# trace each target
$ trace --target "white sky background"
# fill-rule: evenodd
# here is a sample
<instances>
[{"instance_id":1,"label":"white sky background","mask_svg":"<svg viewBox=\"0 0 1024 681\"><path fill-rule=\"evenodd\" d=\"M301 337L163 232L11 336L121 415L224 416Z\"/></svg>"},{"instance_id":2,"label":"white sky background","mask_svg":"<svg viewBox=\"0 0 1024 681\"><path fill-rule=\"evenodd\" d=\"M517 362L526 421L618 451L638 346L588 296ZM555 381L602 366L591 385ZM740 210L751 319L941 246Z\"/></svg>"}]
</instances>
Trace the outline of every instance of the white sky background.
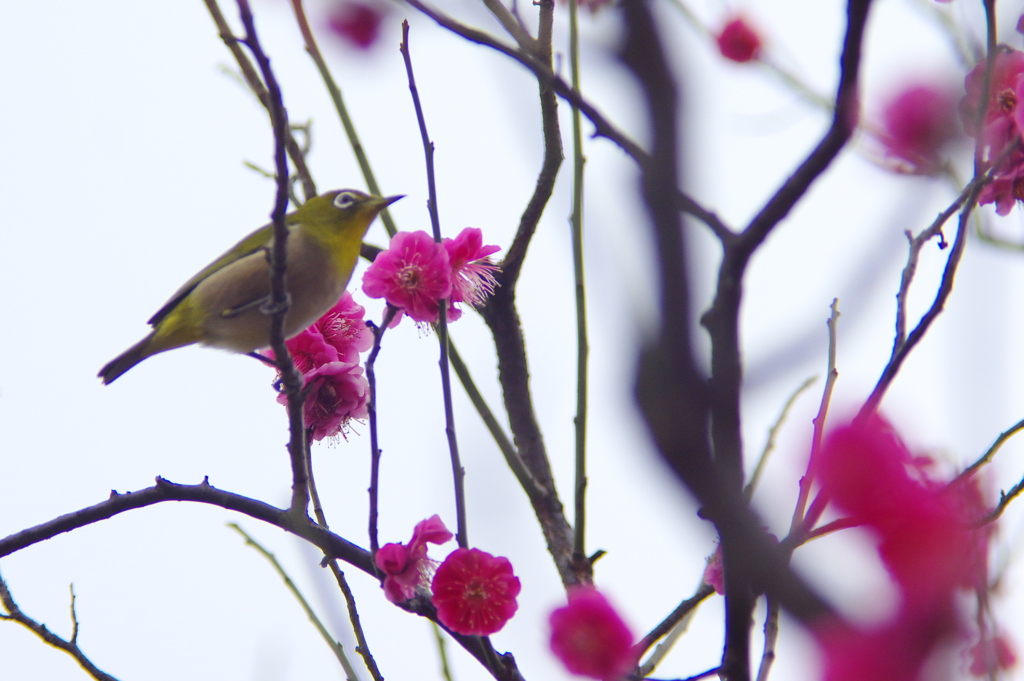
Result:
<instances>
[{"instance_id":1,"label":"white sky background","mask_svg":"<svg viewBox=\"0 0 1024 681\"><path fill-rule=\"evenodd\" d=\"M286 417L269 386L273 373L250 359L192 347L150 359L107 388L94 377L100 366L146 333L145 321L180 283L243 235L268 220L274 185L243 167L243 159L271 168L272 139L265 112L219 67L234 66L201 2L104 2L7 3L0 27L0 237L0 537L165 477L180 484L201 482L284 506L289 494ZM343 672L269 565L224 524L237 521L277 554L342 641L351 641L341 599L315 553L281 531L217 508L180 503L152 506L51 540L0 560L0 569L25 613L68 636L68 583L75 584L81 646L98 666L121 679L342 679ZM921 230L953 197L941 183L884 174L864 158L863 143L845 151L752 261L741 322L748 378L743 430L751 465L787 395L810 374L824 374L828 304L840 297L839 379L832 414L852 410L867 396L891 350L895 293L905 254L904 229ZM640 637L694 590L714 543L712 530L653 454L633 407L630 389L638 339L652 311L648 242L634 166L606 140L587 140L586 240L592 355L588 548L610 552L597 564L597 580ZM385 192L409 195L391 208L401 230L429 229L421 147L398 48L401 18L410 18L413 60L436 155L440 212L446 235L469 225L483 228L486 242L508 246L539 169L541 147L535 82L524 69L399 7L390 14L379 46L366 55L319 37ZM883 406L914 449L962 466L1024 415L1023 365L1014 349L1020 333L1024 256L970 241L949 307L903 370ZM732 225L744 224L817 141L828 121L760 68L727 63L664 2L658 12L686 91L686 186ZM406 323L388 335L378 364L383 458L380 541L408 541L414 524L434 513L456 526L433 339ZM455 408L467 479L470 543L511 560L523 584L519 613L493 640L498 651L513 651L526 680L569 678L546 649L546 616L564 598L533 513L458 385ZM575 348L569 234L571 160L567 160L526 262L519 294L537 410L566 507L571 510ZM311 167L320 189L365 186L284 0L261 0L253 8L293 121L315 120ZM877 0L869 27L862 96L867 116L905 76L928 69L963 78L946 43L914 0ZM770 54L831 97L845 15L836 0L741 2L768 38ZM859 619L884 616L889 587L864 538L850 533L799 549L795 563L837 603ZM370 645L386 678L440 678L430 625L387 604L374 579L349 569ZM314 446L314 466L332 529L365 547L369 445L365 426L346 443ZM617 14L582 15L584 92L614 120L643 140L636 90L614 59ZM799 400L755 500L772 531L786 532L821 383ZM0 624L4 679L85 679L77 664L14 624ZM713 598L656 675L665 678L696 674L717 664L721 643L721 599ZM501 405L491 347L480 319L469 312L452 331L492 407ZM814 679L816 663L803 633L785 618L774 679ZM697 295L709 298L719 252L702 227L691 228ZM996 607L1024 647L1020 559L1007 573ZM927 246L910 307L918 313L930 302L945 256ZM1023 444L1010 441L993 467L992 489L1012 487L1024 470ZM500 35L480 3L452 0L443 9ZM1003 520L999 555L1020 550L1020 508ZM457 680L489 678L476 661L449 645ZM1021 45L1013 30L1021 3L1004 2L1001 39ZM955 0L948 10L978 29L981 4ZM716 26L726 7L716 0L698 0L692 8ZM1019 208L996 227L1024 241ZM558 49L567 47L567 14L558 10ZM367 239L383 246L386 237L378 222ZM310 2L315 29L326 5ZM377 319L381 306L355 294ZM569 157L568 107L562 106ZM453 543L430 551L443 558Z\"/></svg>"}]
</instances>

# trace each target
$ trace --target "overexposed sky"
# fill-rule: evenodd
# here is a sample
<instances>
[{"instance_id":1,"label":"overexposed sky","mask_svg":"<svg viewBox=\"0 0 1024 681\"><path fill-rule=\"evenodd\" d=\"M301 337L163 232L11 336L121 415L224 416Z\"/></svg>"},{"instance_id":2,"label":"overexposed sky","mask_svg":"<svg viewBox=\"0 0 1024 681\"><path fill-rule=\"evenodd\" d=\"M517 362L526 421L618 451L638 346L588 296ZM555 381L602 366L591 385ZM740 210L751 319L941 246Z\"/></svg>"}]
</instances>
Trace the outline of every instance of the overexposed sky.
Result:
<instances>
[{"instance_id":1,"label":"overexposed sky","mask_svg":"<svg viewBox=\"0 0 1024 681\"><path fill-rule=\"evenodd\" d=\"M247 358L191 347L151 358L107 388L94 377L99 367L145 334L145 322L180 283L269 216L275 186L242 164L272 167L272 135L263 109L226 70L234 66L201 2L7 3L0 25L0 386L0 537L164 478L185 484L202 481L282 506L288 501L287 420L271 389L272 371ZM342 642L351 641L343 604L316 553L289 535L223 510L182 503L146 508L51 540L0 560L0 570L26 614L69 636L68 584L75 586L82 648L99 667L121 679L242 679L256 681L344 678L332 655L267 563L224 525L237 521L279 557ZM756 255L750 268L742 319L747 378L743 432L751 465L786 398L808 375L824 375L828 305L840 298L839 379L833 404L837 419L863 402L889 355L905 229L921 230L954 196L941 182L888 175L871 162L860 142L845 151ZM636 344L652 318L650 254L635 167L608 141L587 139L586 243L592 355L588 548L609 551L597 565L597 581L640 637L694 590L715 541L712 530L654 455L631 401ZM379 44L366 54L331 40L321 27L328 3L309 1L309 13L385 193L408 195L391 210L401 230L429 229L421 145L398 48L401 19L409 18L416 76L436 154L441 220L447 236L472 225L506 249L535 182L541 151L536 83L522 67L452 35L402 5L392 5ZM1024 415L1024 364L1019 357L1024 255L973 241L969 243L949 308L905 367L882 407L915 449L959 467ZM668 2L658 2L658 15L685 91L684 180L694 196L734 226L750 218L817 141L829 121L763 68L725 63ZM455 516L439 389L436 340L406 323L388 333L378 366L382 444L381 542L408 541L415 523L437 512L454 529ZM499 651L512 651L526 680L570 678L546 650L546 617L564 597L532 511L459 387L454 406L467 478L470 542L483 550L509 557L523 583L519 614L492 640ZM571 161L566 160L518 286L536 406L564 503L571 509L575 346L569 231ZM285 0L253 0L254 13L293 121L313 120L311 168L320 189L366 188ZM772 57L824 95L833 91L845 11L836 0L693 1L694 12L717 27L729 7L743 10L764 31ZM915 74L964 76L923 0L877 0L869 25L862 101L869 120L885 94ZM386 678L436 678L437 654L430 626L388 604L374 579L348 570L372 651ZM819 540L797 552L797 566L853 617L883 617L890 589L863 536ZM365 547L369 445L365 426L344 441L314 446L314 467L332 530ZM618 18L614 9L581 16L584 92L637 140L646 140L636 90L614 56ZM820 383L797 402L754 503L774 532L786 531L820 393ZM11 623L0 623L0 657L11 679L85 679L74 662ZM715 666L721 649L721 599L711 599L656 676L685 677ZM492 406L501 405L493 352L485 326L470 312L453 327L453 336ZM814 679L816 662L802 631L784 619L775 679ZM701 226L690 228L697 301L710 301L719 251ZM1019 646L1024 645L1021 569L1007 572L997 606ZM910 307L919 314L930 301L946 254L927 246ZM992 491L1013 485L1024 472L1024 446L1011 440L993 467ZM448 0L438 6L474 25L502 35L479 2ZM476 662L449 644L457 681L489 678ZM1000 552L1019 552L1020 512L1012 508L1002 525ZM981 3L955 0L943 9L978 32ZM1021 42L1012 29L1021 6L1005 2L1001 40ZM994 227L1024 243L1020 208ZM566 71L567 15L560 7L556 26L561 67ZM387 237L378 222L367 239L383 246ZM568 108L562 104L563 132L570 157ZM376 319L381 305L354 293ZM442 559L454 543L430 551Z\"/></svg>"}]
</instances>

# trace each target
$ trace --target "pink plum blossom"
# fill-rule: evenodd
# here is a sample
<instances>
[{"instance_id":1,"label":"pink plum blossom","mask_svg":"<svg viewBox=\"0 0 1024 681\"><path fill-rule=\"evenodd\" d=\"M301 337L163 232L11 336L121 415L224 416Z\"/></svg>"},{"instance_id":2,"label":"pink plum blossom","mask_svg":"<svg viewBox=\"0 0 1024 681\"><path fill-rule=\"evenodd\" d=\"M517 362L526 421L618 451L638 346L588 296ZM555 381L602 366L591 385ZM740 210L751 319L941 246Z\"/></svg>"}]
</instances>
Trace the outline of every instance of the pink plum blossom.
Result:
<instances>
[{"instance_id":1,"label":"pink plum blossom","mask_svg":"<svg viewBox=\"0 0 1024 681\"><path fill-rule=\"evenodd\" d=\"M1019 141L1024 127L1024 106L1018 105L1024 96L1024 52L1002 47L996 57L987 101L979 130L979 101L983 92L986 61L982 61L965 78L966 93L960 104L960 112L965 131L979 142L984 159L990 164L1000 161L995 172L995 180L984 188L979 196L979 204L995 203L998 214L1006 216L1018 201L1024 200L1024 149Z\"/></svg>"},{"instance_id":2,"label":"pink plum blossom","mask_svg":"<svg viewBox=\"0 0 1024 681\"><path fill-rule=\"evenodd\" d=\"M569 591L567 605L552 612L550 617L551 635L550 644L552 651L571 673L607 681L617 681L626 675L636 663L636 656L633 650L633 636L626 624L604 596L593 587L577 587Z\"/></svg>"},{"instance_id":3,"label":"pink plum blossom","mask_svg":"<svg viewBox=\"0 0 1024 681\"><path fill-rule=\"evenodd\" d=\"M304 387L308 392L304 406L304 422L307 429L312 429L312 438L317 441L344 433L349 420L366 418L369 387L361 366L356 363L333 361L321 365L304 374ZM287 394L281 393L278 397L278 403L287 404Z\"/></svg>"},{"instance_id":4,"label":"pink plum blossom","mask_svg":"<svg viewBox=\"0 0 1024 681\"><path fill-rule=\"evenodd\" d=\"M515 576L510 562L507 558L494 556L478 549L457 548L438 567L432 582L432 601L437 609L440 622L457 634L485 636L500 630L515 613L518 607L516 599L521 589L520 580Z\"/></svg>"},{"instance_id":5,"label":"pink plum blossom","mask_svg":"<svg viewBox=\"0 0 1024 681\"><path fill-rule=\"evenodd\" d=\"M720 53L727 59L740 63L748 62L756 58L760 53L762 46L761 38L744 17L735 17L726 23L716 38Z\"/></svg>"},{"instance_id":6,"label":"pink plum blossom","mask_svg":"<svg viewBox=\"0 0 1024 681\"><path fill-rule=\"evenodd\" d=\"M724 575L721 546L719 545L714 553L708 557L706 566L703 577L703 581L707 584L713 587L718 594L725 594L724 579Z\"/></svg>"},{"instance_id":7,"label":"pink plum blossom","mask_svg":"<svg viewBox=\"0 0 1024 681\"><path fill-rule=\"evenodd\" d=\"M967 651L971 662L969 670L972 675L982 677L989 677L990 673L1005 669L1009 669L1015 666L1017 660L1016 655L1008 639L1005 635L1000 634L994 637L980 640Z\"/></svg>"},{"instance_id":8,"label":"pink plum blossom","mask_svg":"<svg viewBox=\"0 0 1024 681\"><path fill-rule=\"evenodd\" d=\"M412 538L408 544L390 543L380 548L375 555L376 566L386 575L382 586L388 600L395 603L401 603L414 597L418 588L427 588L435 563L427 557L427 543L442 544L450 540L453 535L445 526L437 514L415 525Z\"/></svg>"},{"instance_id":9,"label":"pink plum blossom","mask_svg":"<svg viewBox=\"0 0 1024 681\"><path fill-rule=\"evenodd\" d=\"M346 292L335 306L323 315L314 325L328 344L337 349L339 361L359 362L359 354L370 349L373 343L373 334L364 321L364 308L355 302L350 293Z\"/></svg>"},{"instance_id":10,"label":"pink plum blossom","mask_svg":"<svg viewBox=\"0 0 1024 681\"><path fill-rule=\"evenodd\" d=\"M483 246L482 231L476 228L467 227L453 239L445 238L442 242L447 252L451 269L452 290L450 299L453 304L463 302L475 307L479 305L492 294L497 284L495 277L498 267L487 257L501 249L497 245ZM449 317L450 322L458 319L462 312L456 308L452 308Z\"/></svg>"},{"instance_id":11,"label":"pink plum blossom","mask_svg":"<svg viewBox=\"0 0 1024 681\"><path fill-rule=\"evenodd\" d=\"M882 131L880 139L888 155L909 164L909 172L926 173L936 172L941 163L940 154L945 146L957 136L956 95L951 89L930 83L918 83L903 88L886 104L882 114Z\"/></svg>"},{"instance_id":12,"label":"pink plum blossom","mask_svg":"<svg viewBox=\"0 0 1024 681\"><path fill-rule=\"evenodd\" d=\"M447 250L424 231L412 232L400 232L393 237L387 250L381 252L366 271L363 278L363 292L372 298L382 298L417 322L437 322L439 301L449 296L452 290L451 273Z\"/></svg>"},{"instance_id":13,"label":"pink plum blossom","mask_svg":"<svg viewBox=\"0 0 1024 681\"><path fill-rule=\"evenodd\" d=\"M328 26L332 32L357 48L364 50L369 48L375 43L379 36L380 26L385 14L384 9L379 5L349 0L335 3L328 16Z\"/></svg>"},{"instance_id":14,"label":"pink plum blossom","mask_svg":"<svg viewBox=\"0 0 1024 681\"><path fill-rule=\"evenodd\" d=\"M839 428L828 437L815 466L823 491L850 518L876 534L879 556L899 589L900 597L896 612L889 620L869 629L858 629L836 621L821 623L815 632L825 651L825 681L876 679L915 681L935 647L958 636L962 627L954 598L959 589L978 589L986 585L988 541L992 527L975 527L986 506L974 477L947 484L929 478L926 459L912 456L893 428L880 417L876 416Z\"/></svg>"}]
</instances>

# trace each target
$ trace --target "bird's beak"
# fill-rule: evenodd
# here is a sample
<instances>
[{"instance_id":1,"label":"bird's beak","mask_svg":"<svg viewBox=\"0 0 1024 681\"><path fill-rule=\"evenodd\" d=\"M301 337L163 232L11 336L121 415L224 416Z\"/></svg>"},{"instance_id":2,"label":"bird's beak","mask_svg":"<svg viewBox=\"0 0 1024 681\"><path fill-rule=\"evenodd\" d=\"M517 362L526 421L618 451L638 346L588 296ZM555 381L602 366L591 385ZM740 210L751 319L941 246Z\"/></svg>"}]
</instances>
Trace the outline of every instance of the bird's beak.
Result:
<instances>
[{"instance_id":1,"label":"bird's beak","mask_svg":"<svg viewBox=\"0 0 1024 681\"><path fill-rule=\"evenodd\" d=\"M383 197L382 200L384 206L387 206L397 201L406 195L394 195L387 197Z\"/></svg>"}]
</instances>

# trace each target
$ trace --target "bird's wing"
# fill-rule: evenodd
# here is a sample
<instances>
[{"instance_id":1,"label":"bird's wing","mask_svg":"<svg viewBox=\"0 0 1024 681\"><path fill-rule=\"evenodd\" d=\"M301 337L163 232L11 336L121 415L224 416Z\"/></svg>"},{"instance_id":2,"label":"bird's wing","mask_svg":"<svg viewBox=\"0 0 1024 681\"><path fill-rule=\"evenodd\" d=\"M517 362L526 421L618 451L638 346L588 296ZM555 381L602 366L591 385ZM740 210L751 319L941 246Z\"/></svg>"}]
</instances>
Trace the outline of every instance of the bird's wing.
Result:
<instances>
[{"instance_id":1,"label":"bird's wing","mask_svg":"<svg viewBox=\"0 0 1024 681\"><path fill-rule=\"evenodd\" d=\"M226 266L258 251L270 245L273 235L273 225L267 225L251 233L214 261L191 278L175 292L172 296L153 316L147 323L154 326L158 324L173 311L182 300L202 281L215 272L220 270Z\"/></svg>"}]
</instances>

